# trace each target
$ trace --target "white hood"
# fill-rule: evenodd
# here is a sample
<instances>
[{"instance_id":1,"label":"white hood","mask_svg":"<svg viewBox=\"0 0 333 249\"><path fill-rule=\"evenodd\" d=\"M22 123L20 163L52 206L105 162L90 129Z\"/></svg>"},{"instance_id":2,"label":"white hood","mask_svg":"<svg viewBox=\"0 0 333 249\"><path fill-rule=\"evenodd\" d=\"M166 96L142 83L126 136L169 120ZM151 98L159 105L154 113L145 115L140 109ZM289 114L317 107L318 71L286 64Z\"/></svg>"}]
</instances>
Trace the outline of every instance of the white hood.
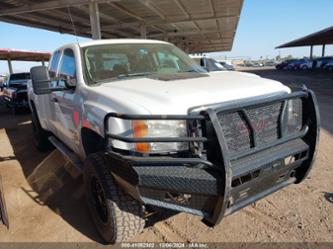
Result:
<instances>
[{"instance_id":1,"label":"white hood","mask_svg":"<svg viewBox=\"0 0 333 249\"><path fill-rule=\"evenodd\" d=\"M130 79L107 83L93 89L106 97L111 98L127 100L133 103L133 111L135 114L136 106L144 107L150 114L187 114L188 108L241 99L282 92L290 93L290 89L279 82L259 77L252 74L248 74L236 72L223 72L216 74L212 74L208 77L201 77L197 78L167 81L157 80L148 78Z\"/></svg>"}]
</instances>

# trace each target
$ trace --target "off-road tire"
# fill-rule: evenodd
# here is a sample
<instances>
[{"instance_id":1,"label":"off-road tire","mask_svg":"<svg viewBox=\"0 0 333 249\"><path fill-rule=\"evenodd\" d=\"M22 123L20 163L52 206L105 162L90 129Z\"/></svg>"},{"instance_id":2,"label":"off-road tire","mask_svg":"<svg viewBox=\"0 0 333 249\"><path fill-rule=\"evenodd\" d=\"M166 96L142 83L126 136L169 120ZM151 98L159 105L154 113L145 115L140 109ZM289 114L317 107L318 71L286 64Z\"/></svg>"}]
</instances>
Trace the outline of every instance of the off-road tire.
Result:
<instances>
[{"instance_id":1,"label":"off-road tire","mask_svg":"<svg viewBox=\"0 0 333 249\"><path fill-rule=\"evenodd\" d=\"M54 148L52 144L48 141L49 133L42 128L39 121L36 111L33 106L31 111L32 125L33 129L34 141L36 146L39 151L47 151L52 149L53 148Z\"/></svg>"},{"instance_id":2,"label":"off-road tire","mask_svg":"<svg viewBox=\"0 0 333 249\"><path fill-rule=\"evenodd\" d=\"M84 170L84 177L86 201L92 218L98 231L106 242L111 243L121 242L130 238L139 233L141 233L145 225L145 220L143 219L144 211L144 206L134 199L116 184L105 160L104 152L97 152L89 155L85 161ZM96 206L96 198L93 193L93 181L98 181L101 187L103 194L103 199L105 203L104 208L107 212L107 218L103 220L100 215Z\"/></svg>"}]
</instances>

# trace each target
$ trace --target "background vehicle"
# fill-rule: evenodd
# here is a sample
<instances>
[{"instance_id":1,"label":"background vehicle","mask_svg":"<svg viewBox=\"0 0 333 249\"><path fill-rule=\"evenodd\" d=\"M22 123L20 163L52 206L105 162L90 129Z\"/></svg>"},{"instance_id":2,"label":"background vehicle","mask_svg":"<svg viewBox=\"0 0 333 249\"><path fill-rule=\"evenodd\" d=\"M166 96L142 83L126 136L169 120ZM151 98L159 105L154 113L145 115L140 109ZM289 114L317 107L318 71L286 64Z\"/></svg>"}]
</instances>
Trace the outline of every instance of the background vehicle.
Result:
<instances>
[{"instance_id":1,"label":"background vehicle","mask_svg":"<svg viewBox=\"0 0 333 249\"><path fill-rule=\"evenodd\" d=\"M5 85L3 97L5 102L6 102L6 105L12 109L13 114L16 114L19 109L28 109L27 88L27 83L30 79L30 73L16 73L10 75Z\"/></svg>"},{"instance_id":2,"label":"background vehicle","mask_svg":"<svg viewBox=\"0 0 333 249\"><path fill-rule=\"evenodd\" d=\"M165 42L148 40L121 40L104 40L70 44L57 49L52 56L49 68L41 67L31 68L32 80L28 87L29 104L31 109L36 144L41 150L50 147L49 141L82 171L85 184L85 192L88 208L98 230L105 240L112 243L122 241L142 231L145 221L145 208L162 208L201 216L208 225L218 224L224 216L234 213L247 205L291 184L301 182L310 171L315 154L319 130L319 119L315 97L312 91L305 88L295 92L278 82L239 72L208 73L177 47Z\"/></svg>"},{"instance_id":3,"label":"background vehicle","mask_svg":"<svg viewBox=\"0 0 333 249\"><path fill-rule=\"evenodd\" d=\"M287 60L283 61L280 63L276 65L276 69L280 70L284 70L288 69L288 66L292 63L296 62L298 60L294 59L289 59L291 60Z\"/></svg>"},{"instance_id":4,"label":"background vehicle","mask_svg":"<svg viewBox=\"0 0 333 249\"><path fill-rule=\"evenodd\" d=\"M252 64L253 67L263 67L264 65L262 62L254 61Z\"/></svg>"},{"instance_id":5,"label":"background vehicle","mask_svg":"<svg viewBox=\"0 0 333 249\"><path fill-rule=\"evenodd\" d=\"M196 62L203 68L209 72L214 72L223 71L227 70L223 65L214 59L209 57L203 56L190 55L191 58Z\"/></svg>"},{"instance_id":6,"label":"background vehicle","mask_svg":"<svg viewBox=\"0 0 333 249\"><path fill-rule=\"evenodd\" d=\"M288 63L287 69L292 70L307 70L312 68L312 64L313 64L312 60L310 60L305 58L303 59L297 59L292 61Z\"/></svg>"},{"instance_id":7,"label":"background vehicle","mask_svg":"<svg viewBox=\"0 0 333 249\"><path fill-rule=\"evenodd\" d=\"M276 61L272 60L268 61L267 61L263 64L266 66L276 66L277 65Z\"/></svg>"},{"instance_id":8,"label":"background vehicle","mask_svg":"<svg viewBox=\"0 0 333 249\"><path fill-rule=\"evenodd\" d=\"M312 69L313 65L313 61L309 59L300 59L298 63L296 65L296 69L299 70L299 69L303 70L307 70Z\"/></svg>"},{"instance_id":9,"label":"background vehicle","mask_svg":"<svg viewBox=\"0 0 333 249\"><path fill-rule=\"evenodd\" d=\"M315 59L313 62L313 69L324 69L324 66L328 63L333 61L333 57L322 57Z\"/></svg>"},{"instance_id":10,"label":"background vehicle","mask_svg":"<svg viewBox=\"0 0 333 249\"><path fill-rule=\"evenodd\" d=\"M3 91L4 85L6 80L6 76L4 75L0 75L0 91Z\"/></svg>"},{"instance_id":11,"label":"background vehicle","mask_svg":"<svg viewBox=\"0 0 333 249\"><path fill-rule=\"evenodd\" d=\"M224 68L227 70L232 71L236 70L235 69L234 65L230 62L224 61L218 61L223 67Z\"/></svg>"},{"instance_id":12,"label":"background vehicle","mask_svg":"<svg viewBox=\"0 0 333 249\"><path fill-rule=\"evenodd\" d=\"M328 62L323 66L324 71L325 70L329 70L327 71L333 72L333 60Z\"/></svg>"}]
</instances>

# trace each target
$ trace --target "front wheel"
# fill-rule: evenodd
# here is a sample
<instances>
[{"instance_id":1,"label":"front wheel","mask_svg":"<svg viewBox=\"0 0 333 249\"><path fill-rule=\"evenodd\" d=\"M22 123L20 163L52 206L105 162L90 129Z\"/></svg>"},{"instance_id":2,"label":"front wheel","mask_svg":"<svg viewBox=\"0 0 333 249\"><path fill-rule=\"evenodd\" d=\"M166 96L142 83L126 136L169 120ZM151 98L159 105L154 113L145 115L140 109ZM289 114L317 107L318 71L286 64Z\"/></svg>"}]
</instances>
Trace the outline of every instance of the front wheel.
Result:
<instances>
[{"instance_id":1,"label":"front wheel","mask_svg":"<svg viewBox=\"0 0 333 249\"><path fill-rule=\"evenodd\" d=\"M38 119L37 114L34 108L33 108L32 112L31 110L32 123L34 139L35 144L38 150L43 151L47 151L53 148L52 144L49 142L48 138L48 134L41 126Z\"/></svg>"},{"instance_id":2,"label":"front wheel","mask_svg":"<svg viewBox=\"0 0 333 249\"><path fill-rule=\"evenodd\" d=\"M116 184L105 160L104 154L102 152L89 155L85 162L84 177L86 200L91 215L97 229L106 242L111 243L121 242L126 240L141 232L145 225L145 220L143 219L144 211L144 206L130 196Z\"/></svg>"}]
</instances>

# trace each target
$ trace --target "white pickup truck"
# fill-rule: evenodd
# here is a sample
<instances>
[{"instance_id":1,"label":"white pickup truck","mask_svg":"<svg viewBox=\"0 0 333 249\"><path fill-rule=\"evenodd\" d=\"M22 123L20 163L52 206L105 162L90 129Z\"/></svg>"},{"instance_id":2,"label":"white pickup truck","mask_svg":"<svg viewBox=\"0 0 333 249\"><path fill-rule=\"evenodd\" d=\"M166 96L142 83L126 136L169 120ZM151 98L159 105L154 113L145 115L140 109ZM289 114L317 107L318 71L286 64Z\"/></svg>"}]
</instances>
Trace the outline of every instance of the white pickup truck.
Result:
<instances>
[{"instance_id":1,"label":"white pickup truck","mask_svg":"<svg viewBox=\"0 0 333 249\"><path fill-rule=\"evenodd\" d=\"M98 230L106 241L112 243L124 240L142 231L149 210L162 208L201 216L207 225L216 225L224 217L290 184L300 183L310 171L315 155L319 134L319 118L315 95L305 87L295 91L278 82L245 73L224 71L217 73L208 73L178 48L167 42L148 40L119 40L93 41L65 45L54 52L48 68L40 66L31 69L32 80L28 87L28 97L31 110L36 144L39 149L49 149L51 144L61 151L76 166L82 171L85 184L85 193L90 212Z\"/></svg>"}]
</instances>

